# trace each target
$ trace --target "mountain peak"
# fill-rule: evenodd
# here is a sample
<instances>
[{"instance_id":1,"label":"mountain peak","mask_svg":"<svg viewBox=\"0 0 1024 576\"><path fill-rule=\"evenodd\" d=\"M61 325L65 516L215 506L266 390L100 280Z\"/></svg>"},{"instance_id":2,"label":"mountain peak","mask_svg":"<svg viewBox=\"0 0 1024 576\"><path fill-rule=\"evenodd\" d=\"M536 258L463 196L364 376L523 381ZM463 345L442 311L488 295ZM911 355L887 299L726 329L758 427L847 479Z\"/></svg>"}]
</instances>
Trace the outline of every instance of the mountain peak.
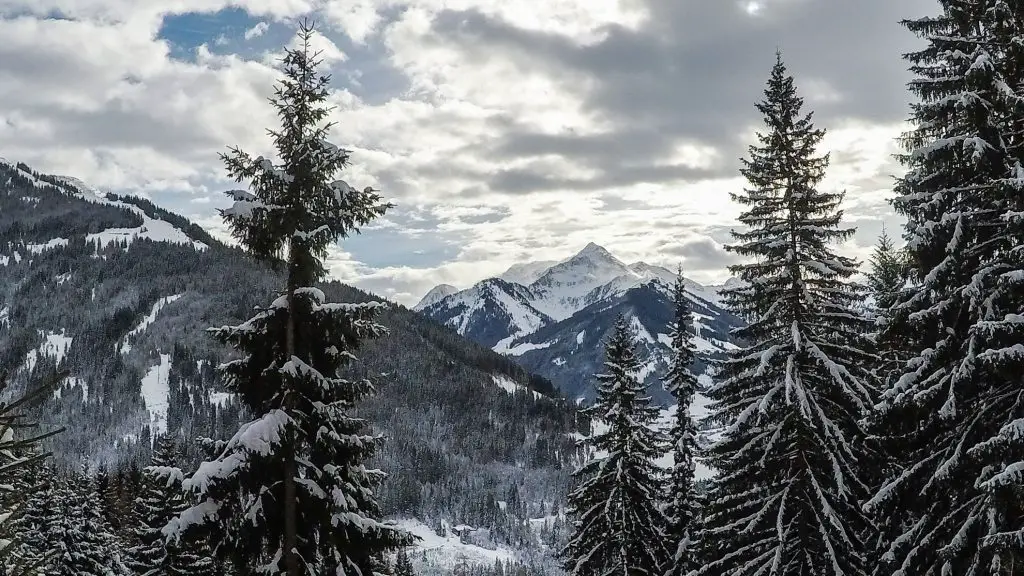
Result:
<instances>
[{"instance_id":1,"label":"mountain peak","mask_svg":"<svg viewBox=\"0 0 1024 576\"><path fill-rule=\"evenodd\" d=\"M591 257L597 256L606 258L615 259L615 257L605 248L593 242L589 242L580 252L576 254L576 257L586 256Z\"/></svg>"},{"instance_id":2,"label":"mountain peak","mask_svg":"<svg viewBox=\"0 0 1024 576\"><path fill-rule=\"evenodd\" d=\"M451 285L447 284L441 284L436 286L427 293L413 309L415 311L419 311L431 305L440 301L449 296L458 292L458 289Z\"/></svg>"}]
</instances>

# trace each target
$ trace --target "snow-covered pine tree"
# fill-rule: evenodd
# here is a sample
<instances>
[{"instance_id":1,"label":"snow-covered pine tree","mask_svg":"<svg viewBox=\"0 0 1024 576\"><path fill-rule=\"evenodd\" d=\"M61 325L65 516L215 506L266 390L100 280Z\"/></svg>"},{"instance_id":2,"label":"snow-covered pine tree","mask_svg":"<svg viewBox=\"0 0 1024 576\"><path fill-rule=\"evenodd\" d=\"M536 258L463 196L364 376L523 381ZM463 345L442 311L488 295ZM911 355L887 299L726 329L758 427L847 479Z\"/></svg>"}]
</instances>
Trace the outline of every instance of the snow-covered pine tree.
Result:
<instances>
[{"instance_id":1,"label":"snow-covered pine tree","mask_svg":"<svg viewBox=\"0 0 1024 576\"><path fill-rule=\"evenodd\" d=\"M53 572L60 576L121 576L131 573L120 563L119 552L114 545L114 537L102 513L102 507L94 483L87 473L70 475L57 481L54 490L54 502L58 511L50 528L56 549Z\"/></svg>"},{"instance_id":2,"label":"snow-covered pine tree","mask_svg":"<svg viewBox=\"0 0 1024 576\"><path fill-rule=\"evenodd\" d=\"M383 214L390 206L370 186L360 191L334 176L348 164L349 152L328 143L328 77L318 73L319 58L312 48L313 24L301 24L298 48L285 50L282 78L271 101L281 117L282 129L271 132L280 164L263 157L254 158L237 148L222 156L232 179L249 182L252 192L230 191L236 203L221 213L236 239L255 257L274 262L283 254L288 279L283 294L245 323L211 330L218 339L242 351L243 357L219 367L228 384L254 419L243 425L216 458L203 464L183 486L196 492L201 501L166 527L172 540L190 526L208 528L216 554L232 556L239 567L292 576L319 574L360 574L370 576L385 554L411 542L411 536L382 519L373 489L386 475L364 466L382 439L367 432L365 422L349 414L355 403L373 391L369 381L344 379L340 372L355 360L353 353L359 342L385 332L375 321L383 303L346 304L325 302L324 293L313 285L325 276L324 258L330 245Z\"/></svg>"},{"instance_id":3,"label":"snow-covered pine tree","mask_svg":"<svg viewBox=\"0 0 1024 576\"><path fill-rule=\"evenodd\" d=\"M915 96L911 131L904 136L907 153L901 158L908 172L898 183L895 208L908 219L904 235L914 275L921 285L903 294L894 305L887 341L908 340L914 348L901 376L882 392L878 418L885 424L889 453L900 458L901 469L879 490L866 508L896 528L879 558L878 574L1019 574L1024 567L1021 545L1024 534L1024 497L1021 493L1023 453L1021 430L1024 414L1024 353L1020 350L1024 332L1024 275L1021 256L1022 113L1020 89L1024 82L1020 38L1024 33L1024 7L1004 0L943 0L940 13L903 23L926 43L923 48L906 56L917 78L909 84Z\"/></svg>"},{"instance_id":4,"label":"snow-covered pine tree","mask_svg":"<svg viewBox=\"0 0 1024 576\"><path fill-rule=\"evenodd\" d=\"M200 547L190 543L165 543L162 531L164 526L189 506L180 486L184 475L176 465L178 455L174 438L168 435L161 435L157 440L150 466L145 469L145 479L142 493L137 498L135 515L139 520L139 525L134 528L136 545L128 552L128 564L138 576L198 576L212 574L213 564Z\"/></svg>"},{"instance_id":5,"label":"snow-covered pine tree","mask_svg":"<svg viewBox=\"0 0 1024 576\"><path fill-rule=\"evenodd\" d=\"M869 488L859 479L858 458L865 435L858 422L871 406L874 393L868 370L875 360L865 351L870 322L853 310L864 294L849 278L858 271L856 262L836 254L832 245L854 233L841 227L841 194L819 191L829 158L817 155L816 148L824 134L801 109L803 104L779 54L758 110L763 113L767 131L759 134L742 171L750 186L732 197L747 208L739 218L746 230L732 232L735 242L726 248L750 260L730 269L744 284L724 293L728 306L750 323L734 332L745 347L732 351L720 365L719 380L709 391L716 417L729 424L723 438L706 452L717 473L704 510L701 536L703 561L696 574L708 576L744 576L756 574L805 574L859 576L866 572L862 537L867 522L859 507Z\"/></svg>"},{"instance_id":6,"label":"snow-covered pine tree","mask_svg":"<svg viewBox=\"0 0 1024 576\"><path fill-rule=\"evenodd\" d=\"M905 288L909 273L909 265L905 252L897 247L884 228L869 260L869 271L867 275L867 286L873 296L875 309L884 317L896 301L899 295Z\"/></svg>"},{"instance_id":7,"label":"snow-covered pine tree","mask_svg":"<svg viewBox=\"0 0 1024 576\"><path fill-rule=\"evenodd\" d=\"M696 356L693 340L693 323L690 302L687 296L681 269L677 274L673 290L674 312L669 334L672 352L668 370L663 379L665 389L672 394L676 401L676 415L670 434L673 463L668 485L667 504L665 509L667 546L670 556L665 572L666 576L684 576L696 567L694 539L699 519L694 459L698 451L696 426L691 415L691 407L699 386L698 381L691 368Z\"/></svg>"},{"instance_id":8,"label":"snow-covered pine tree","mask_svg":"<svg viewBox=\"0 0 1024 576\"><path fill-rule=\"evenodd\" d=\"M569 544L561 552L564 567L570 576L588 576L596 574L618 574L624 576L659 576L670 553L665 549L664 518L658 506L663 474L654 461L665 453L666 437L650 427L658 415L638 377L640 366L636 355L634 337L625 319L620 316L606 347L605 373L597 375L598 384L596 402L584 412L607 427L606 431L594 433L584 444L599 451L573 475L578 485L569 495L569 515L575 520Z\"/></svg>"},{"instance_id":9,"label":"snow-covered pine tree","mask_svg":"<svg viewBox=\"0 0 1024 576\"><path fill-rule=\"evenodd\" d=\"M393 576L415 576L415 571L408 555L404 549L400 549L396 556Z\"/></svg>"},{"instance_id":10,"label":"snow-covered pine tree","mask_svg":"<svg viewBox=\"0 0 1024 576\"><path fill-rule=\"evenodd\" d=\"M14 527L21 538L18 554L25 566L34 568L33 572L45 573L52 563L54 544L50 531L56 512L53 502L52 482L56 472L52 466L46 466L43 461L35 461L29 466L23 469L24 473L19 476L16 486L20 493L26 495L26 505L23 514L18 518Z\"/></svg>"},{"instance_id":11,"label":"snow-covered pine tree","mask_svg":"<svg viewBox=\"0 0 1024 576\"><path fill-rule=\"evenodd\" d=\"M24 545L28 534L23 530L30 496L24 489L32 483L26 473L50 454L38 451L38 446L41 441L62 431L60 430L34 435L25 435L25 431L34 428L36 424L28 419L24 409L33 402L46 396L65 377L66 373L55 374L44 384L6 402L0 402L0 571L9 576L18 576L32 573L44 561L45 557L28 557ZM0 393L4 392L9 383L5 374L0 374Z\"/></svg>"}]
</instances>

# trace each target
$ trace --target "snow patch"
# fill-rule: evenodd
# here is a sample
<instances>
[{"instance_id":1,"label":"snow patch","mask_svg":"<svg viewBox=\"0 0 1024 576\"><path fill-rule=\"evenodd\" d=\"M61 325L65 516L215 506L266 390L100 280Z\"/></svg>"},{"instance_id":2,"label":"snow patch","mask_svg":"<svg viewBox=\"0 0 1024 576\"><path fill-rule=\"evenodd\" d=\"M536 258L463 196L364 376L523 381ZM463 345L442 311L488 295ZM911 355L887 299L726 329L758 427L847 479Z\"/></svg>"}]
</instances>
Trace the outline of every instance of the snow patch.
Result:
<instances>
[{"instance_id":1,"label":"snow patch","mask_svg":"<svg viewBox=\"0 0 1024 576\"><path fill-rule=\"evenodd\" d=\"M549 347L554 343L550 342L546 342L538 344L526 342L509 347L508 345L516 336L511 336L500 341L494 346L493 350L498 353L514 356L520 356L532 350L544 349Z\"/></svg>"},{"instance_id":2,"label":"snow patch","mask_svg":"<svg viewBox=\"0 0 1024 576\"><path fill-rule=\"evenodd\" d=\"M59 247L66 247L69 243L69 239L59 238L55 238L43 244L30 244L26 245L26 249L33 254L39 254L45 251L55 249Z\"/></svg>"},{"instance_id":3,"label":"snow patch","mask_svg":"<svg viewBox=\"0 0 1024 576\"><path fill-rule=\"evenodd\" d=\"M503 375L492 375L492 378L495 384L510 394L513 394L517 391L525 392L529 390L528 388L518 383ZM532 391L534 398L539 399L543 398L544 396L538 392Z\"/></svg>"},{"instance_id":4,"label":"snow patch","mask_svg":"<svg viewBox=\"0 0 1024 576\"><path fill-rule=\"evenodd\" d=\"M58 399L62 398L64 391L68 389L72 389L77 386L81 388L83 396L82 401L87 403L89 396L89 388L88 384L84 379L74 376L67 376L61 383L53 392L53 398Z\"/></svg>"},{"instance_id":5,"label":"snow patch","mask_svg":"<svg viewBox=\"0 0 1024 576\"><path fill-rule=\"evenodd\" d=\"M149 369L147 373L143 378L141 384L141 393L146 409L149 413L152 436L155 437L165 432L167 428L167 412L169 401L169 372L171 365L169 354L160 354L160 364Z\"/></svg>"},{"instance_id":6,"label":"snow patch","mask_svg":"<svg viewBox=\"0 0 1024 576\"><path fill-rule=\"evenodd\" d=\"M223 392L210 392L209 396L210 404L222 408L230 402L235 396L233 393Z\"/></svg>"},{"instance_id":7,"label":"snow patch","mask_svg":"<svg viewBox=\"0 0 1024 576\"><path fill-rule=\"evenodd\" d=\"M160 311L167 305L176 301L181 298L184 294L177 294L159 299L152 307L148 315L134 328L125 336L118 348L120 354L127 354L132 350L132 346L128 341L133 338L144 332L148 327L154 323Z\"/></svg>"},{"instance_id":8,"label":"snow patch","mask_svg":"<svg viewBox=\"0 0 1024 576\"><path fill-rule=\"evenodd\" d=\"M73 341L73 337L66 336L63 329L60 334L50 332L40 333L44 335L44 342L38 347L27 354L24 364L24 367L27 372L31 372L36 366L41 357L49 357L54 358L57 365L61 363L65 357Z\"/></svg>"},{"instance_id":9,"label":"snow patch","mask_svg":"<svg viewBox=\"0 0 1024 576\"><path fill-rule=\"evenodd\" d=\"M441 536L433 529L417 519L402 519L395 522L399 527L419 538L415 546L415 553L409 555L411 560L418 564L419 572L426 574L444 573L451 574L454 567L463 562L491 567L498 561L504 562L515 560L515 555L512 551L500 548L493 550L462 542L458 536Z\"/></svg>"}]
</instances>

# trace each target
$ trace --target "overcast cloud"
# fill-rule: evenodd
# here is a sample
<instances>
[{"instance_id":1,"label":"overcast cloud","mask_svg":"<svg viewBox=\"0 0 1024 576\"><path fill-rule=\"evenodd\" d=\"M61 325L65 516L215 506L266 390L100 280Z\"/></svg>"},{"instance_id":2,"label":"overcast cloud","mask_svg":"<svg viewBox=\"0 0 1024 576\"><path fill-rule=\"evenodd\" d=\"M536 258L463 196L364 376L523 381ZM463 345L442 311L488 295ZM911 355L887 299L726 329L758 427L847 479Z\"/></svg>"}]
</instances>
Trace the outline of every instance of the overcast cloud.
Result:
<instances>
[{"instance_id":1,"label":"overcast cloud","mask_svg":"<svg viewBox=\"0 0 1024 576\"><path fill-rule=\"evenodd\" d=\"M718 282L734 260L722 249L738 210L728 196L742 187L737 164L760 121L754 107L779 48L819 126L829 129L825 144L833 160L825 188L847 190L847 219L861 230L843 251L864 258L882 226L900 226L886 202L898 166L891 158L907 109L905 64L899 56L916 44L898 20L935 12L935 0L744 0L236 0L0 0L0 155L49 172L75 175L106 190L144 195L224 235L215 212L228 185L216 154L232 144L258 154L271 152L265 132L276 120L266 101L275 78L274 58L291 38L296 18L312 14L321 22L319 42L335 79L335 143L354 149L350 183L378 186L398 204L390 215L332 253L331 264L336 277L408 304L442 281L463 288L520 260L560 260L593 240L622 258L672 266L681 261L695 281Z\"/></svg>"}]
</instances>

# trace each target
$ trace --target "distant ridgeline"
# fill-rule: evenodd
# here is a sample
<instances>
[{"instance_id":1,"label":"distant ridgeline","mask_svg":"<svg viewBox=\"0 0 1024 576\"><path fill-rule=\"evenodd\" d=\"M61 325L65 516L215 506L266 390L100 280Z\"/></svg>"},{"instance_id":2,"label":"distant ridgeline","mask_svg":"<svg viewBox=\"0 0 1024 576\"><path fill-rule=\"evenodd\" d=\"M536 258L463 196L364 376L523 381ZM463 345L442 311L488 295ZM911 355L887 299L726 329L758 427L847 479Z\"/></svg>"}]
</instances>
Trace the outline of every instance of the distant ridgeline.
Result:
<instances>
[{"instance_id":1,"label":"distant ridgeline","mask_svg":"<svg viewBox=\"0 0 1024 576\"><path fill-rule=\"evenodd\" d=\"M59 368L70 374L50 401L39 407L43 427L68 427L51 444L60 462L75 466L83 459L102 466L149 462L151 435L167 431L186 437L228 438L238 427L239 406L222 387L214 369L228 354L204 330L211 326L242 322L284 286L280 274L256 265L240 251L221 244L197 226L142 199L103 194L74 179L41 175L24 165L0 161L0 369L22 386L40 380ZM562 503L568 484L568 466L576 457L573 436L590 428L571 402L557 398L551 382L399 305L390 305L380 319L390 334L365 346L353 371L370 378L380 392L358 409L387 437L377 463L392 476L382 491L382 503L389 514L418 518L435 526L441 520L487 529L494 543L529 550L536 548L528 519L546 516ZM331 301L368 301L373 296L334 281L323 288ZM191 442L184 442L186 466L197 463L202 454Z\"/></svg>"}]
</instances>

